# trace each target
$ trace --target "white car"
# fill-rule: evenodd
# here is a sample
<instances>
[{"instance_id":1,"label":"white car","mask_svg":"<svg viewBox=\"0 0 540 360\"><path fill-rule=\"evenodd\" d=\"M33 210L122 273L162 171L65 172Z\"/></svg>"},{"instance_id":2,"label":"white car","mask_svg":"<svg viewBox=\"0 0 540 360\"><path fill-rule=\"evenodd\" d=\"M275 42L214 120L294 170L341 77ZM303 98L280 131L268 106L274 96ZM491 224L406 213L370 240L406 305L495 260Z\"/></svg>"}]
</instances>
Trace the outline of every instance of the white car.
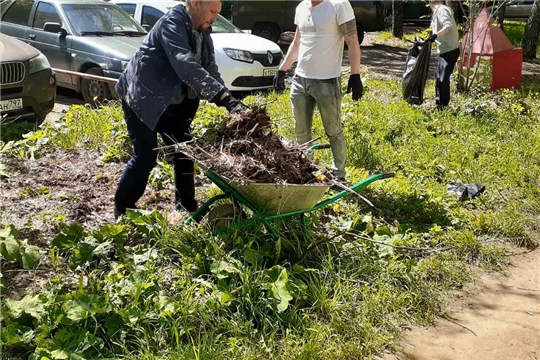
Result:
<instances>
[{"instance_id":1,"label":"white car","mask_svg":"<svg viewBox=\"0 0 540 360\"><path fill-rule=\"evenodd\" d=\"M265 89L272 87L273 76L277 73L278 67L283 58L283 54L279 46L273 42L263 38L243 32L219 14L217 21L212 26L213 30L211 36L214 43L216 63L228 89L232 91L245 91ZM177 1L123 0L112 0L111 2L117 4L130 15L147 30L149 31L160 18L173 7L181 3Z\"/></svg>"}]
</instances>

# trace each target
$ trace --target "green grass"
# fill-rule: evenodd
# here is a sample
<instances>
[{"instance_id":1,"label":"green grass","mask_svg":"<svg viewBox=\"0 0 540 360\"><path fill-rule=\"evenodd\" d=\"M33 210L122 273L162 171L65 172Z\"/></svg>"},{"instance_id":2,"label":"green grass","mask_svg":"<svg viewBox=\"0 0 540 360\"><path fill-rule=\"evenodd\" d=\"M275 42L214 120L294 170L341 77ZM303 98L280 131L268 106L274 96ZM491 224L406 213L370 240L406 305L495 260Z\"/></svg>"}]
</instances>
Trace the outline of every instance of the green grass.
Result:
<instances>
[{"instance_id":1,"label":"green grass","mask_svg":"<svg viewBox=\"0 0 540 360\"><path fill-rule=\"evenodd\" d=\"M0 144L5 143L2 150L4 154L26 158L33 158L53 149L67 152L76 150L85 149L102 153L105 161L121 161L129 159L129 153L131 146L124 122L122 109L117 102L111 102L109 106L102 106L95 110L86 105L73 105L63 117L53 122L48 122L34 132L22 134L21 128L28 130L26 123L9 124L2 127L3 131L9 134L17 134L6 138L2 137Z\"/></svg>"},{"instance_id":2,"label":"green grass","mask_svg":"<svg viewBox=\"0 0 540 360\"><path fill-rule=\"evenodd\" d=\"M431 28L429 27L425 29L416 29L416 30L404 33L403 39L399 39L393 36L392 31L384 31L379 34L372 39L372 43L398 47L407 48L411 47L411 42L414 42L417 36L424 39L428 38L431 34Z\"/></svg>"},{"instance_id":3,"label":"green grass","mask_svg":"<svg viewBox=\"0 0 540 360\"><path fill-rule=\"evenodd\" d=\"M373 38L372 43L405 48L409 48L411 45L410 41L414 41L415 37L418 36L425 39L431 34L431 27L423 30L419 29L408 33L405 33L403 39L398 39L393 36L391 31L384 31ZM526 23L525 21L513 20L505 20L504 25L504 32L505 34L514 46L519 47L522 39ZM537 59L533 62L537 62L540 57L540 41L537 50Z\"/></svg>"},{"instance_id":4,"label":"green grass","mask_svg":"<svg viewBox=\"0 0 540 360\"><path fill-rule=\"evenodd\" d=\"M23 135L29 132L35 131L37 129L37 125L35 123L24 121L20 122L14 123L9 123L3 124L5 123L0 122L0 142L4 142L15 141L21 139Z\"/></svg>"},{"instance_id":5,"label":"green grass","mask_svg":"<svg viewBox=\"0 0 540 360\"><path fill-rule=\"evenodd\" d=\"M526 23L525 21L509 20L504 20L504 32L513 45L520 46L524 31ZM540 41L537 48L537 59L540 59Z\"/></svg>"},{"instance_id":6,"label":"green grass","mask_svg":"<svg viewBox=\"0 0 540 360\"><path fill-rule=\"evenodd\" d=\"M207 235L204 228L174 228L158 213L131 213L120 223L93 232L75 224L59 234L47 250L56 274L41 293L19 301L9 300L2 309L3 348L34 360L43 358L212 359L371 359L385 349L391 348L406 326L430 324L443 311L448 294L472 279L476 266L495 271L505 268L508 259L500 242L532 247L537 243L538 231L540 160L540 89L534 83L519 91L473 92L467 97L455 94L451 107L445 112L435 112L431 103L412 108L401 99L401 84L396 81L366 79L364 98L356 104L346 95L342 108L343 126L348 143L349 181L358 181L374 171L394 171L397 177L374 184L363 193L376 205L373 210L354 196L309 216L310 238L303 237L295 220L276 223L280 238L272 238L257 224L218 237ZM55 150L70 151L82 147L97 150L100 157L114 152L116 158L125 158L129 153L120 134L124 131L117 106L93 112L82 107L71 108L65 126L48 125L18 142L4 145L3 156L27 157L30 148L36 157ZM295 135L288 95L272 93L246 98L248 104L266 104L279 132L291 138ZM486 192L478 199L460 202L446 191L445 185L456 181L486 185ZM205 103L194 125L198 135L215 125L225 112ZM313 134L325 138L318 113ZM323 151L316 156L324 163L330 163L330 153ZM426 98L434 98L432 82L428 84ZM171 171L163 165L164 173L153 182L162 181ZM4 232L0 232L0 241L8 241Z\"/></svg>"}]
</instances>

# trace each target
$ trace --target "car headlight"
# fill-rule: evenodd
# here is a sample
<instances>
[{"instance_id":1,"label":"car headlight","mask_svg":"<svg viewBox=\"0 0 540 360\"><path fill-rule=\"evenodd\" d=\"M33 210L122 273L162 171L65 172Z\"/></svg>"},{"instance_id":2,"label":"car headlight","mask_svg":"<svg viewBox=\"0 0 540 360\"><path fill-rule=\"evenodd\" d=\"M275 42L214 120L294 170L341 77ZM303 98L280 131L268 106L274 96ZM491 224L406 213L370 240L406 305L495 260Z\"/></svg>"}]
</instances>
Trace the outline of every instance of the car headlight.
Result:
<instances>
[{"instance_id":1,"label":"car headlight","mask_svg":"<svg viewBox=\"0 0 540 360\"><path fill-rule=\"evenodd\" d=\"M29 74L31 74L50 68L50 65L45 55L41 54L39 54L39 55L29 60Z\"/></svg>"},{"instance_id":2,"label":"car headlight","mask_svg":"<svg viewBox=\"0 0 540 360\"><path fill-rule=\"evenodd\" d=\"M252 63L254 62L253 56L250 52L242 50L226 48L223 49L227 56L235 60L247 62Z\"/></svg>"}]
</instances>

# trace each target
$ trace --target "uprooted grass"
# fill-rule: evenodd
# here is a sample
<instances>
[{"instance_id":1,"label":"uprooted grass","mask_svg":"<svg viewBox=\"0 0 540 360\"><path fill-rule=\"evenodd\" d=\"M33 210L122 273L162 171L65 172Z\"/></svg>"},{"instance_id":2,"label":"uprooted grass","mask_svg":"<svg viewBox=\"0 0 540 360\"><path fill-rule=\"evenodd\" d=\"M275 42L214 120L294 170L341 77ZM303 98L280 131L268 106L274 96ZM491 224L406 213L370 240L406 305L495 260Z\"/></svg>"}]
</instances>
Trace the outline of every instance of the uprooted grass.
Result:
<instances>
[{"instance_id":1,"label":"uprooted grass","mask_svg":"<svg viewBox=\"0 0 540 360\"><path fill-rule=\"evenodd\" d=\"M309 145L298 145L296 141L284 138L275 131L272 126L272 120L267 114L265 108L259 107L254 107L242 113L229 115L222 124L212 131L208 131L201 137L187 143L182 143L167 147L168 151L178 152L192 159L198 164L208 170L240 183L250 182L284 184L305 184L317 181L315 175L318 168L309 158L306 153Z\"/></svg>"},{"instance_id":2,"label":"uprooted grass","mask_svg":"<svg viewBox=\"0 0 540 360\"><path fill-rule=\"evenodd\" d=\"M366 80L364 99L356 105L346 96L342 108L344 129L348 142L348 180L353 183L376 171L394 171L398 176L372 185L364 194L376 205L374 210L352 197L308 216L310 238L302 237L301 222L294 220L276 223L280 236L270 237L257 222L216 237L206 233L204 228L174 228L159 213L129 213L122 223L91 232L76 226L64 230L51 245L49 256L57 275L40 294L17 301L10 299L3 308L3 348L19 349L21 357L79 356L83 358L177 359L336 359L369 358L390 347L405 325L430 323L443 309L447 291L460 287L471 278L470 266L499 270L508 262L499 242L510 242L524 246L534 246L539 230L536 220L539 208L537 180L540 174L539 89L475 94L471 97L455 96L451 107L443 113L432 111L432 104L412 108L400 100L399 82ZM248 104L266 104L271 117L281 134L292 138L294 130L288 96L273 93L247 99ZM487 190L479 199L461 202L446 193L445 184L458 181L484 184ZM210 105L202 106L195 124L195 134L203 134L212 129L223 112ZM40 144L38 154L51 151L50 143L61 144L51 130L48 144ZM10 157L21 153L24 142L8 146ZM325 137L318 113L314 120L316 136ZM330 152L322 151L316 157L323 163L330 163ZM103 153L112 152L114 142L109 142ZM70 138L70 126L60 136ZM428 85L427 99L434 96ZM119 147L113 153L124 154Z\"/></svg>"}]
</instances>

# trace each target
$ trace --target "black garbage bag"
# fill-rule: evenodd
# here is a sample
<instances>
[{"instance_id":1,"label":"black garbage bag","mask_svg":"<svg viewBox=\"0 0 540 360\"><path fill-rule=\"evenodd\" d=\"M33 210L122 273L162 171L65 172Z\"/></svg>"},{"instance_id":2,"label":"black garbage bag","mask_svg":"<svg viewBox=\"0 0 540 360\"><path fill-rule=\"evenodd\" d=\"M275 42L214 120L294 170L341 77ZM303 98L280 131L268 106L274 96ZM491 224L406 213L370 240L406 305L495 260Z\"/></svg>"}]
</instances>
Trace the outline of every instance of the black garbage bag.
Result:
<instances>
[{"instance_id":1,"label":"black garbage bag","mask_svg":"<svg viewBox=\"0 0 540 360\"><path fill-rule=\"evenodd\" d=\"M413 46L408 52L403 78L402 86L403 98L410 104L420 105L423 101L425 87L428 75L432 41L425 41L417 37Z\"/></svg>"}]
</instances>

